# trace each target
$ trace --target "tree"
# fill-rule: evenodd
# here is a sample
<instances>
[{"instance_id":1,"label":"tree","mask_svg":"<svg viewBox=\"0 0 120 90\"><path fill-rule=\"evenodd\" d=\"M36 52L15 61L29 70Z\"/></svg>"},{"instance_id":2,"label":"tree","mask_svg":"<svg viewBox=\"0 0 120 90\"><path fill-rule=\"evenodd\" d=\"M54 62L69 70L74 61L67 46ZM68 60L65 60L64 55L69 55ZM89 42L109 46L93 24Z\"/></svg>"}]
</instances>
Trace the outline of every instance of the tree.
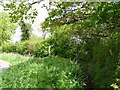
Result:
<instances>
[{"instance_id":1,"label":"tree","mask_svg":"<svg viewBox=\"0 0 120 90\"><path fill-rule=\"evenodd\" d=\"M21 38L22 36L21 41L28 40L29 40L32 28L30 24L28 23L26 23L23 21L20 23L22 35Z\"/></svg>"},{"instance_id":2,"label":"tree","mask_svg":"<svg viewBox=\"0 0 120 90\"><path fill-rule=\"evenodd\" d=\"M32 4L33 5L37 3L40 3L41 1L41 0L33 2L34 3L28 3L28 2L24 0L20 2L17 2L13 0L12 1L8 1L11 3L3 4L5 3L1 1L1 5L5 8L3 9L9 13L9 16L11 19L10 18L11 22L18 23L21 28L22 34L22 40L28 40L30 35L31 25L27 23L26 24L26 19L28 22L28 20L32 21L33 24L34 20L36 17L38 13L36 9L33 9L32 8ZM32 12L30 11L32 9Z\"/></svg>"},{"instance_id":3,"label":"tree","mask_svg":"<svg viewBox=\"0 0 120 90\"><path fill-rule=\"evenodd\" d=\"M2 44L3 43L9 39L10 39L11 35L15 32L16 27L17 27L15 23L11 23L10 20L12 19L10 19L8 14L5 12L0 12L0 44Z\"/></svg>"},{"instance_id":4,"label":"tree","mask_svg":"<svg viewBox=\"0 0 120 90\"><path fill-rule=\"evenodd\" d=\"M69 26L73 26L71 27L72 33L71 38L75 38L74 37L78 40L79 44L71 43L73 44L75 49L71 49L68 51L74 52L72 51L78 52L76 56L72 53L71 54L69 58L74 57L73 59L78 60L82 65L84 73L86 80L87 87L97 87L95 88L102 87L102 88L109 87L114 82L116 78L115 77L116 70L119 59L120 53L120 47L119 49L120 41L119 43L120 37L120 26L119 21L120 23L120 17L119 15L120 11L120 7L119 9L120 3L118 2L101 2L97 3L91 2L80 2L82 3L76 2L63 2L59 3L57 2L55 3L51 2L51 5L54 5L55 8L51 8L49 14L49 16L42 25L42 29L43 28L49 31L54 35L57 30L61 31L61 27L65 25ZM62 53L63 56L67 50L64 49L66 48L62 48L64 51ZM67 33L63 34L61 35L63 36ZM65 40L61 40L61 42L63 41ZM59 28L60 26L60 29L56 29Z\"/></svg>"},{"instance_id":5,"label":"tree","mask_svg":"<svg viewBox=\"0 0 120 90\"><path fill-rule=\"evenodd\" d=\"M31 19L33 23L34 21L34 20L37 15L37 10L35 9L34 8L32 12L30 12L30 11L32 7L32 5L33 5L40 2L41 1L34 3L36 2L32 3L28 3L26 0L20 1L22 2L17 2L13 0L11 1L8 2L10 3L4 4L4 2L2 2L2 6L3 6L5 11L7 11L10 15L11 21L16 23L17 22L18 23L25 20L30 20Z\"/></svg>"}]
</instances>

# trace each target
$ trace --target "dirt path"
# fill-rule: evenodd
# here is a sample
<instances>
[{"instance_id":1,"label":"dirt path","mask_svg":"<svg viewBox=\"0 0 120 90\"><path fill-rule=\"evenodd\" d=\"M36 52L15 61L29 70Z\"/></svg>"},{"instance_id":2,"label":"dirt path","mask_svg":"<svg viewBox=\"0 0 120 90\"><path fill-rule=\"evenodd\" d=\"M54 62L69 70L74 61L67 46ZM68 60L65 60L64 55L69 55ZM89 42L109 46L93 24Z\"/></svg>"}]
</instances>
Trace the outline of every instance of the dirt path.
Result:
<instances>
[{"instance_id":1,"label":"dirt path","mask_svg":"<svg viewBox=\"0 0 120 90\"><path fill-rule=\"evenodd\" d=\"M11 64L10 63L0 59L0 72L1 72L9 68Z\"/></svg>"}]
</instances>

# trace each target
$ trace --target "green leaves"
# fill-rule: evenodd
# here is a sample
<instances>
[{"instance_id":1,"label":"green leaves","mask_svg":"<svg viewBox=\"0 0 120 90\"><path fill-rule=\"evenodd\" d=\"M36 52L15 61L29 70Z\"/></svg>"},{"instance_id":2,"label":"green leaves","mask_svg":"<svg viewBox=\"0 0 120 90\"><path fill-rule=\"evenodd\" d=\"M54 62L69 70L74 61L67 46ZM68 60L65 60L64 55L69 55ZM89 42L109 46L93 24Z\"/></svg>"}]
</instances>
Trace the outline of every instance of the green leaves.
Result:
<instances>
[{"instance_id":1,"label":"green leaves","mask_svg":"<svg viewBox=\"0 0 120 90\"><path fill-rule=\"evenodd\" d=\"M11 67L8 71L4 72L2 76L2 85L0 87L3 88L82 88L82 74L79 65L67 59L56 57L47 57L42 59L38 58L27 58L27 59L24 57L18 57L18 55L8 55L7 56L8 57L12 56L11 61L13 63L15 58L16 62L20 62L21 60L21 63L17 63L16 65L12 66ZM76 77L76 73L80 73L78 77L77 75ZM2 58L6 58L6 56L4 56L4 54ZM78 81L80 80L81 82ZM16 72L17 70L17 74ZM77 79L75 78L77 77Z\"/></svg>"},{"instance_id":2,"label":"green leaves","mask_svg":"<svg viewBox=\"0 0 120 90\"><path fill-rule=\"evenodd\" d=\"M0 43L3 43L9 39L10 39L11 35L15 32L15 28L18 26L15 24L10 22L11 19L10 19L8 14L5 12L0 12L0 26L1 24L0 29Z\"/></svg>"},{"instance_id":3,"label":"green leaves","mask_svg":"<svg viewBox=\"0 0 120 90\"><path fill-rule=\"evenodd\" d=\"M21 37L22 35L21 41L29 40L30 36L31 33L30 33L32 29L31 25L28 23L24 23L26 22L22 21L18 24L21 26L21 30L22 34Z\"/></svg>"},{"instance_id":4,"label":"green leaves","mask_svg":"<svg viewBox=\"0 0 120 90\"><path fill-rule=\"evenodd\" d=\"M111 87L111 84L114 83L116 77L114 76L116 71L117 62L119 62L120 52L119 45L120 47L120 23L119 25L120 19L120 14L119 16L120 10L120 3L118 2L85 2L79 3L73 2L75 3L66 2L62 2L64 3L54 3L55 9L54 9L49 12L49 16L42 25L44 29L49 27L49 30L52 34L51 38L51 42L53 46L54 51L56 52L55 55L61 56L67 58L71 58L77 60L81 63L83 63L82 66L83 66L83 70L85 73L85 77L89 76L91 76L87 78L86 83L89 87L87 88L102 87L106 88L107 87Z\"/></svg>"},{"instance_id":5,"label":"green leaves","mask_svg":"<svg viewBox=\"0 0 120 90\"><path fill-rule=\"evenodd\" d=\"M16 23L17 22L25 20L32 20L33 23L34 21L35 17L36 19L37 14L38 14L36 9L34 9L31 13L30 11L32 7L32 5L26 4L23 2L18 2L20 3L14 2L10 2L9 4L5 4L4 6L4 10L8 11L10 15L11 21L12 22Z\"/></svg>"}]
</instances>

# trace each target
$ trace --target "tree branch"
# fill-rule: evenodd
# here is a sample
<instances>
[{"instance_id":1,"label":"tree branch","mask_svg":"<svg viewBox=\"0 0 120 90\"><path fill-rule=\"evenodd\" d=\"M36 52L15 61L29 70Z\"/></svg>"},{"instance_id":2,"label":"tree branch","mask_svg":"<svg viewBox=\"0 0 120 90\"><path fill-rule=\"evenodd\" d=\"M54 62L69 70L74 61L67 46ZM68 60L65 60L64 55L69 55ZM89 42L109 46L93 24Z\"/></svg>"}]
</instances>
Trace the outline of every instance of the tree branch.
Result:
<instances>
[{"instance_id":1,"label":"tree branch","mask_svg":"<svg viewBox=\"0 0 120 90\"><path fill-rule=\"evenodd\" d=\"M36 1L32 3L28 3L29 5L33 5L37 3L39 4L41 2L45 0L39 0L37 1Z\"/></svg>"}]
</instances>

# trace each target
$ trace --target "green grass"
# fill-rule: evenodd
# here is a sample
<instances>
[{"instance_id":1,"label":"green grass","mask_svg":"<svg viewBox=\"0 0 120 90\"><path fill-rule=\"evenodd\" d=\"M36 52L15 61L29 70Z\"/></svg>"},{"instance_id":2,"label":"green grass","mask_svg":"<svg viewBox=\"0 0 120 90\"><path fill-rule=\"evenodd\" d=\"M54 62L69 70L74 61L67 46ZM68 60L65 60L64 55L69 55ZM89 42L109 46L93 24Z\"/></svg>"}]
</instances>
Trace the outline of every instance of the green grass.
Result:
<instances>
[{"instance_id":1,"label":"green grass","mask_svg":"<svg viewBox=\"0 0 120 90\"><path fill-rule=\"evenodd\" d=\"M79 65L76 64L78 63L73 62L70 60L58 57L54 57L36 58L26 57L15 54L0 54L0 59L2 59L11 62L13 66L12 66L6 71L2 74L2 81L1 88L81 88L83 84L82 79L81 69L80 69Z\"/></svg>"},{"instance_id":2,"label":"green grass","mask_svg":"<svg viewBox=\"0 0 120 90\"><path fill-rule=\"evenodd\" d=\"M30 57L26 57L18 54L10 53L0 53L0 59L4 60L5 61L9 62L13 65L15 65L23 62L28 60Z\"/></svg>"}]
</instances>

